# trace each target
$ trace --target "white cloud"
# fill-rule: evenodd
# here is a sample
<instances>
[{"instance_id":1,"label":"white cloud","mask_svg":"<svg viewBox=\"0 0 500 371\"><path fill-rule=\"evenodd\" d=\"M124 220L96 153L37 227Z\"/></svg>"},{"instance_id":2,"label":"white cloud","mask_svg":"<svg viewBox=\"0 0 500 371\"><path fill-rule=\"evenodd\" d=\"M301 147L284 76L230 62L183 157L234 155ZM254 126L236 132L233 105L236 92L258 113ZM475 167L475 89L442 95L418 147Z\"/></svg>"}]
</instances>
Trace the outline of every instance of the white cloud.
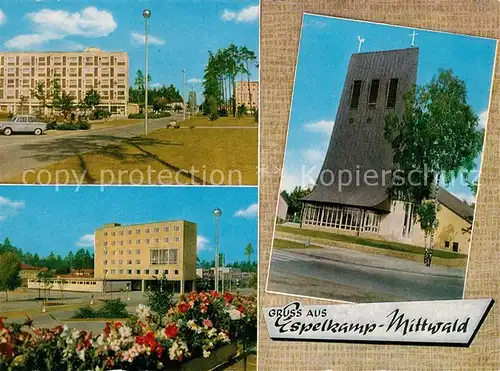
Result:
<instances>
[{"instance_id":1,"label":"white cloud","mask_svg":"<svg viewBox=\"0 0 500 371\"><path fill-rule=\"evenodd\" d=\"M452 192L453 195L459 199L466 202L466 203L470 205L476 203L476 199L475 195L471 194L461 193L456 193Z\"/></svg>"},{"instance_id":2,"label":"white cloud","mask_svg":"<svg viewBox=\"0 0 500 371\"><path fill-rule=\"evenodd\" d=\"M327 134L331 134L334 125L334 121L322 120L316 122L310 123L304 125L304 130L312 132L318 132Z\"/></svg>"},{"instance_id":3,"label":"white cloud","mask_svg":"<svg viewBox=\"0 0 500 371\"><path fill-rule=\"evenodd\" d=\"M71 13L66 11L58 10L44 9L38 12L28 13L26 16L35 32L30 34L20 34L5 42L4 46L9 49L26 49L38 47L50 41L63 39L70 36L93 37L102 37L107 36L113 32L117 26L112 14L107 11L98 9L94 7L88 7L79 12Z\"/></svg>"},{"instance_id":4,"label":"white cloud","mask_svg":"<svg viewBox=\"0 0 500 371\"><path fill-rule=\"evenodd\" d=\"M187 80L187 83L192 84L198 84L202 83L203 80L199 78L191 78Z\"/></svg>"},{"instance_id":5,"label":"white cloud","mask_svg":"<svg viewBox=\"0 0 500 371\"><path fill-rule=\"evenodd\" d=\"M258 213L258 204L256 203L249 206L245 209L241 209L237 211L236 212L233 216L236 217L250 218L254 218L257 217Z\"/></svg>"},{"instance_id":6,"label":"white cloud","mask_svg":"<svg viewBox=\"0 0 500 371\"><path fill-rule=\"evenodd\" d=\"M488 110L484 110L486 111L481 112L479 116L479 127L483 129L487 128L486 127L487 122L488 118Z\"/></svg>"},{"instance_id":7,"label":"white cloud","mask_svg":"<svg viewBox=\"0 0 500 371\"><path fill-rule=\"evenodd\" d=\"M0 196L0 221L4 221L11 217L12 217L18 214L19 210L24 209L25 205L24 201L19 201L11 200L7 198Z\"/></svg>"},{"instance_id":8,"label":"white cloud","mask_svg":"<svg viewBox=\"0 0 500 371\"><path fill-rule=\"evenodd\" d=\"M236 23L245 22L252 22L258 20L259 16L259 8L258 4L253 6L249 6L239 11L231 11L227 9L224 10L221 17L225 21L235 21Z\"/></svg>"},{"instance_id":9,"label":"white cloud","mask_svg":"<svg viewBox=\"0 0 500 371\"><path fill-rule=\"evenodd\" d=\"M7 19L5 14L1 8L0 11L0 26L4 24L5 24Z\"/></svg>"},{"instance_id":10,"label":"white cloud","mask_svg":"<svg viewBox=\"0 0 500 371\"><path fill-rule=\"evenodd\" d=\"M131 36L133 44L140 45L144 45L145 43L145 34L136 32L131 32ZM158 37L148 34L148 44L155 45L163 45L167 42L166 41Z\"/></svg>"},{"instance_id":11,"label":"white cloud","mask_svg":"<svg viewBox=\"0 0 500 371\"><path fill-rule=\"evenodd\" d=\"M76 246L79 247L85 248L86 247L94 247L94 234L88 234L81 236L79 240L76 242Z\"/></svg>"},{"instance_id":12,"label":"white cloud","mask_svg":"<svg viewBox=\"0 0 500 371\"><path fill-rule=\"evenodd\" d=\"M212 247L209 246L209 239L204 236L200 235L198 235L197 238L197 252L206 251L212 250Z\"/></svg>"},{"instance_id":13,"label":"white cloud","mask_svg":"<svg viewBox=\"0 0 500 371\"><path fill-rule=\"evenodd\" d=\"M320 163L324 160L325 152L317 149L307 149L302 151L302 156L305 161L305 163L316 164Z\"/></svg>"},{"instance_id":14,"label":"white cloud","mask_svg":"<svg viewBox=\"0 0 500 371\"><path fill-rule=\"evenodd\" d=\"M159 88L163 85L160 83L154 83L149 85L151 86L149 87L155 88Z\"/></svg>"},{"instance_id":15,"label":"white cloud","mask_svg":"<svg viewBox=\"0 0 500 371\"><path fill-rule=\"evenodd\" d=\"M323 28L327 26L327 23L323 21L316 19L311 19L310 21L304 24L304 28L305 27Z\"/></svg>"}]
</instances>

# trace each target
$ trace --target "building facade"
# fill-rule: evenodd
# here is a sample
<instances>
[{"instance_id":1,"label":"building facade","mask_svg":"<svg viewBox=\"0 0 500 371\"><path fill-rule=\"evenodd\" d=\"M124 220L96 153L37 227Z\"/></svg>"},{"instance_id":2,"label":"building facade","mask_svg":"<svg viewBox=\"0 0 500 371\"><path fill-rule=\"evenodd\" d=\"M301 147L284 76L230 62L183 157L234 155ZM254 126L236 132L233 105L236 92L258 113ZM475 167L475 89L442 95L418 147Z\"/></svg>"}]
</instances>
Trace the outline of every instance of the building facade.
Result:
<instances>
[{"instance_id":1,"label":"building facade","mask_svg":"<svg viewBox=\"0 0 500 371\"><path fill-rule=\"evenodd\" d=\"M255 81L245 82L247 81L240 81L235 83L234 90L234 96L236 104L236 108L243 104L249 111L253 111L258 108L259 98L259 82Z\"/></svg>"},{"instance_id":2,"label":"building facade","mask_svg":"<svg viewBox=\"0 0 500 371\"><path fill-rule=\"evenodd\" d=\"M175 288L181 292L192 289L196 278L197 236L197 224L181 220L122 226L117 223L106 224L101 228L95 229L94 277L107 281L132 281L132 289L139 289L143 290L151 284L155 279L165 275L168 281L175 283Z\"/></svg>"},{"instance_id":3,"label":"building facade","mask_svg":"<svg viewBox=\"0 0 500 371\"><path fill-rule=\"evenodd\" d=\"M43 83L46 96L51 91L54 81L58 82L62 92L75 97L75 104L83 100L87 91L91 89L97 90L101 97L101 108L110 111L113 115L127 116L127 106L129 91L129 60L127 52L108 52L95 48L88 48L80 52L0 52L0 111L18 114L34 114L40 112L43 103L32 95L39 83ZM50 95L45 103L50 104ZM47 114L48 108L44 107L43 111Z\"/></svg>"},{"instance_id":4,"label":"building facade","mask_svg":"<svg viewBox=\"0 0 500 371\"><path fill-rule=\"evenodd\" d=\"M301 226L305 228L331 230L347 234L364 235L417 245L424 246L424 233L414 222L411 204L390 200L387 192L391 182L392 150L384 136L385 118L391 110L401 117L404 111L404 96L416 83L419 48L396 50L353 54L350 61L328 149L314 189L309 195L302 199L303 207ZM440 206L438 217L440 226L436 234L436 247L464 253L468 252L468 235L461 230L471 225L473 209L442 188L437 196Z\"/></svg>"}]
</instances>

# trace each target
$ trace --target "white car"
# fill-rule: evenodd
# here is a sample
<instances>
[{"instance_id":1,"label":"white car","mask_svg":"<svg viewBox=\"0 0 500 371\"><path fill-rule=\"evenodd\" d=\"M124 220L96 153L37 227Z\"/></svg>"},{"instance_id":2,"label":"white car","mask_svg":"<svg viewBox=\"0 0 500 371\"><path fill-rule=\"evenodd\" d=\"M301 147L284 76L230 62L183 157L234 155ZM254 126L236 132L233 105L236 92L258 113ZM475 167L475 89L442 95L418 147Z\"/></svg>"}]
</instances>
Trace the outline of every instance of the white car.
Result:
<instances>
[{"instance_id":1,"label":"white car","mask_svg":"<svg viewBox=\"0 0 500 371\"><path fill-rule=\"evenodd\" d=\"M33 133L36 135L42 135L46 128L47 124L43 122L38 121L36 117L32 115L17 115L8 121L0 122L0 132L7 136L11 135L13 133Z\"/></svg>"}]
</instances>

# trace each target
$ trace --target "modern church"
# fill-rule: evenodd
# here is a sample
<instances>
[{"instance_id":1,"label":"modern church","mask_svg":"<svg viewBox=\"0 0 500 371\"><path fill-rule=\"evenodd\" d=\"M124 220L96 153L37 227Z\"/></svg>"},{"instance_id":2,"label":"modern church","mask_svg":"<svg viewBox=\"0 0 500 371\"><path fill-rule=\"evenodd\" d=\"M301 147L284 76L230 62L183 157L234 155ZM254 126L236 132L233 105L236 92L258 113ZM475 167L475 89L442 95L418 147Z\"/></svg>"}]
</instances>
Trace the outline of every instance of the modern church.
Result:
<instances>
[{"instance_id":1,"label":"modern church","mask_svg":"<svg viewBox=\"0 0 500 371\"><path fill-rule=\"evenodd\" d=\"M363 235L420 246L424 247L424 232L413 220L411 203L389 200L387 190L391 180L389 172L392 168L392 150L384 136L385 116L392 110L401 116L404 111L403 95L416 84L419 49L414 47L406 49L352 54L340 101L334 127L323 166L312 193L302 199L303 207L301 228L339 232L356 235ZM470 235L463 230L470 228L474 209L441 187L437 196L440 204L438 215L439 225L435 235L435 248L468 254Z\"/></svg>"}]
</instances>

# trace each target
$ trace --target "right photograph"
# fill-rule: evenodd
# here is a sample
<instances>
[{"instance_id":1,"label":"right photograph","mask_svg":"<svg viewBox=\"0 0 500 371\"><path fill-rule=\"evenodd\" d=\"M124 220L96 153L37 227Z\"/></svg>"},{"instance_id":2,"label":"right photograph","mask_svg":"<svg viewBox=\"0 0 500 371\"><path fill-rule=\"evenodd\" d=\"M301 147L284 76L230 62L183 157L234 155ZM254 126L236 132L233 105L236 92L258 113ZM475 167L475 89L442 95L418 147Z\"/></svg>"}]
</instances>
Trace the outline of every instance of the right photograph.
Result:
<instances>
[{"instance_id":1,"label":"right photograph","mask_svg":"<svg viewBox=\"0 0 500 371\"><path fill-rule=\"evenodd\" d=\"M304 13L286 146L266 292L357 303L462 299L473 230L475 206L480 177L481 161L489 107L497 40L308 14Z\"/></svg>"}]
</instances>

